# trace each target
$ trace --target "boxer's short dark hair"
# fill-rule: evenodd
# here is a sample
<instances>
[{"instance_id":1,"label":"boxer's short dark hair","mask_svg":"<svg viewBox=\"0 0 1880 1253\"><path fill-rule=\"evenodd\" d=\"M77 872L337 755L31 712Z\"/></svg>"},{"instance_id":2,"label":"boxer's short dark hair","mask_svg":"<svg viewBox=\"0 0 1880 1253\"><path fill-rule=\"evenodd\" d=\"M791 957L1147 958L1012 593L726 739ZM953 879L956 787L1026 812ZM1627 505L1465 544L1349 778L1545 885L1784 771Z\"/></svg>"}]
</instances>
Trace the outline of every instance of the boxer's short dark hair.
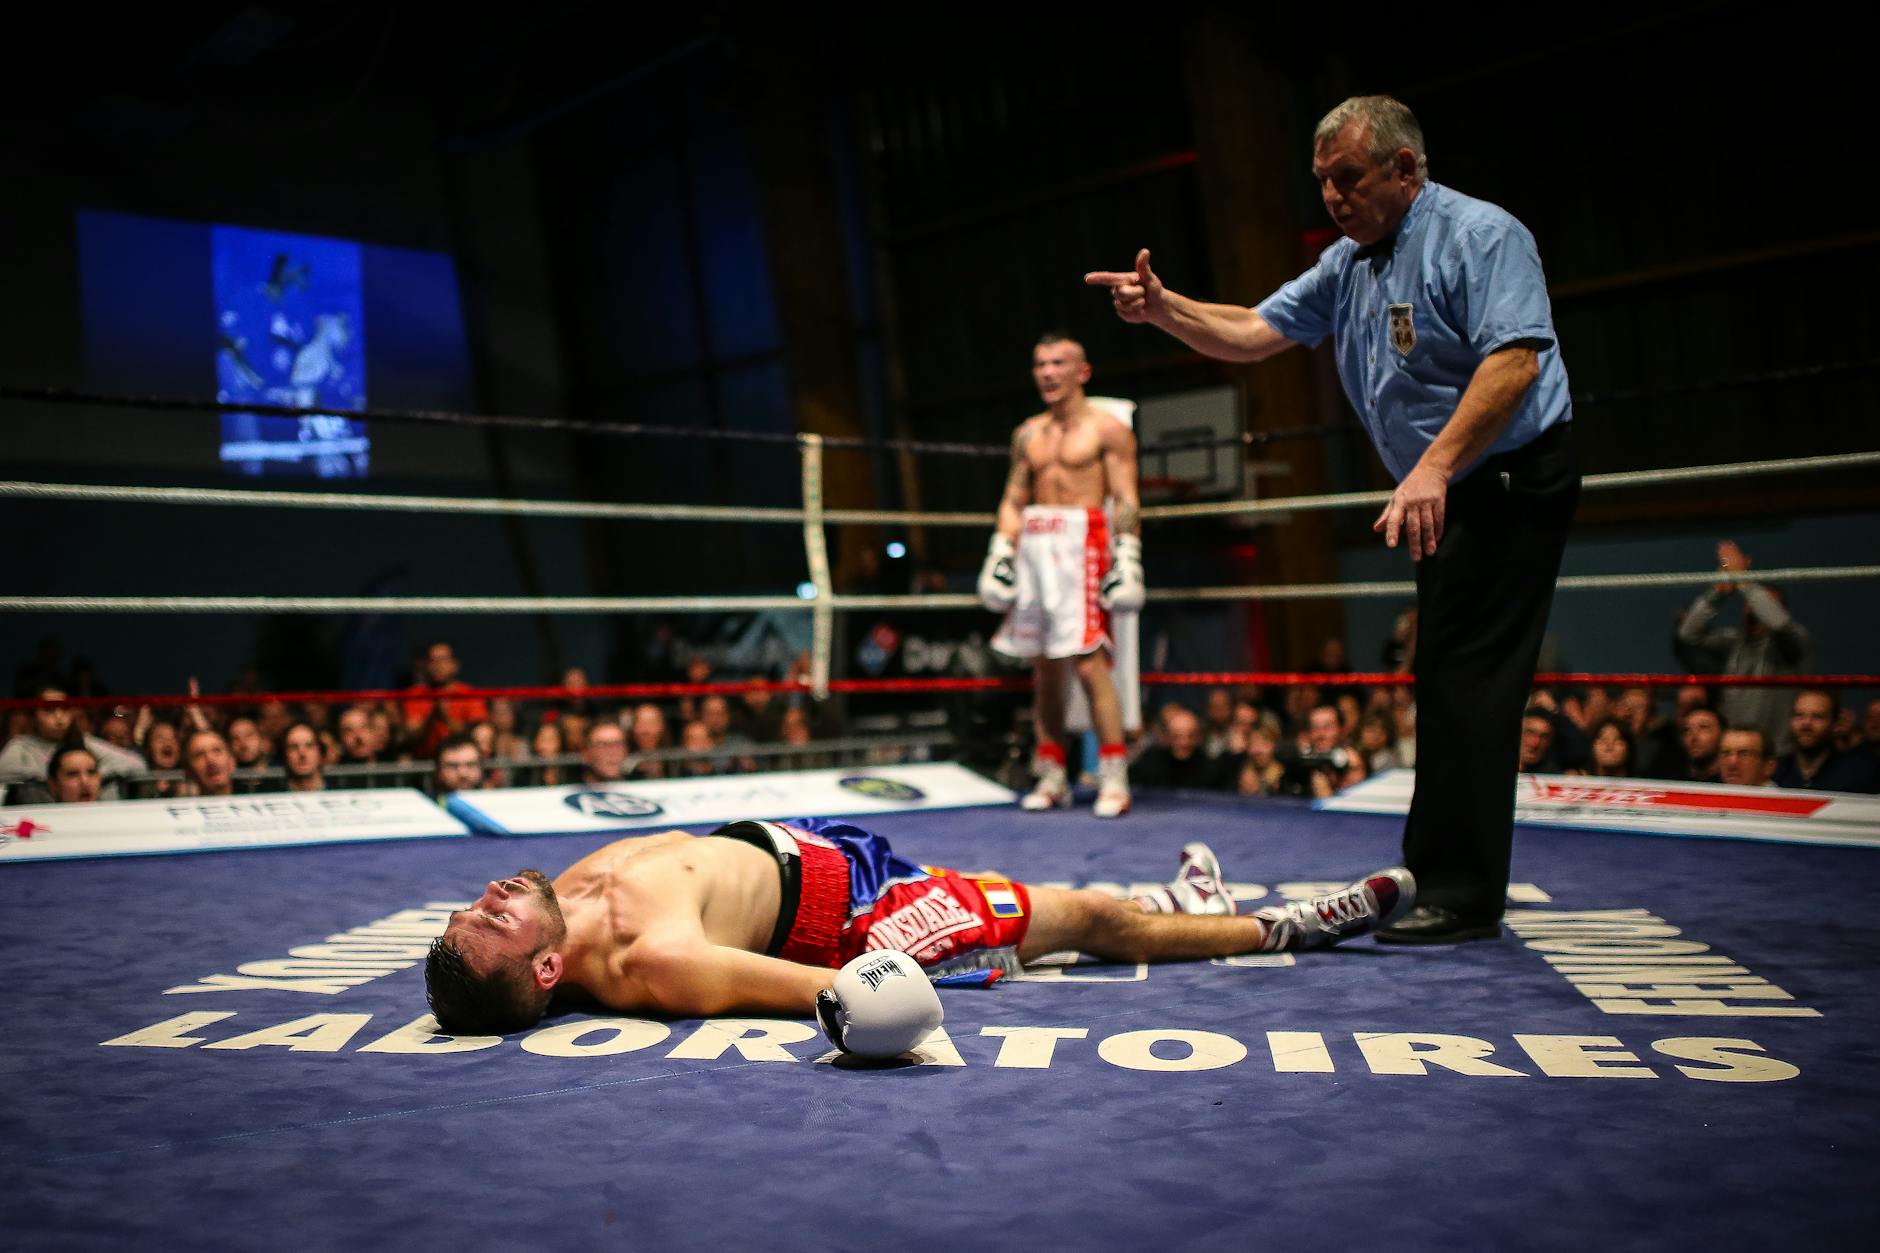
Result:
<instances>
[{"instance_id":1,"label":"boxer's short dark hair","mask_svg":"<svg viewBox=\"0 0 1880 1253\"><path fill-rule=\"evenodd\" d=\"M537 987L530 975L531 963L526 959L506 959L486 974L475 971L461 947L447 935L438 937L430 947L425 969L427 1000L442 1030L452 1034L504 1034L527 1029L540 1020L550 994Z\"/></svg>"}]
</instances>

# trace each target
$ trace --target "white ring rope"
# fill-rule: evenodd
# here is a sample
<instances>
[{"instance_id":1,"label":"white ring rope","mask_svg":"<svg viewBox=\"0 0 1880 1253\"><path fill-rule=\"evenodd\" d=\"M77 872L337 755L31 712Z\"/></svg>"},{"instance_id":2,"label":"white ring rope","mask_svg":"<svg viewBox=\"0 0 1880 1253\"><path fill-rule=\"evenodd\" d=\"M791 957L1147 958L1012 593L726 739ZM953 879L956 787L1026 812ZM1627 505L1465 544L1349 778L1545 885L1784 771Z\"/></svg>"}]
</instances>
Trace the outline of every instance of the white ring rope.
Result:
<instances>
[{"instance_id":1,"label":"white ring rope","mask_svg":"<svg viewBox=\"0 0 1880 1253\"><path fill-rule=\"evenodd\" d=\"M1597 474L1584 477L1583 486L1598 489L1694 481L1712 478L1813 471L1880 464L1880 452L1866 452L1761 461L1752 461L1718 465Z\"/></svg>"},{"instance_id":2,"label":"white ring rope","mask_svg":"<svg viewBox=\"0 0 1880 1253\"><path fill-rule=\"evenodd\" d=\"M395 512L504 515L586 519L799 524L808 520L810 510L773 507L739 507L617 503L272 490L139 487L0 480L0 499L99 501L125 503L391 511ZM983 513L853 510L821 510L821 521L839 524L896 524L962 526L993 525L995 514Z\"/></svg>"},{"instance_id":3,"label":"white ring rope","mask_svg":"<svg viewBox=\"0 0 1880 1253\"><path fill-rule=\"evenodd\" d=\"M622 520L641 519L680 521L797 523L803 519L804 510L778 508L572 502L561 501L242 489L167 488L0 481L0 498L193 505L283 507L317 509L379 510L430 513L512 515Z\"/></svg>"},{"instance_id":4,"label":"white ring rope","mask_svg":"<svg viewBox=\"0 0 1880 1253\"><path fill-rule=\"evenodd\" d=\"M1417 587L1413 581L1391 581L1151 590L1149 600L1171 603L1187 601L1312 599L1317 598L1414 596ZM1562 576L1555 581L1557 590L1609 590L1635 588L1707 586L1727 577L1714 570L1703 572ZM1782 583L1880 578L1880 565L1784 568L1749 572L1754 580Z\"/></svg>"},{"instance_id":5,"label":"white ring rope","mask_svg":"<svg viewBox=\"0 0 1880 1253\"><path fill-rule=\"evenodd\" d=\"M799 524L809 521L810 509L611 503L272 490L139 487L0 480L0 499L83 500L129 503L404 511L629 520ZM1880 465L1880 451L1592 475L1584 478L1583 489L1592 490ZM1391 497L1388 491L1366 492L1144 507L1140 515L1146 520L1295 512L1384 504ZM823 523L869 525L893 524L976 527L994 525L993 513L860 510L820 510Z\"/></svg>"},{"instance_id":6,"label":"white ring rope","mask_svg":"<svg viewBox=\"0 0 1880 1253\"><path fill-rule=\"evenodd\" d=\"M928 595L836 595L809 602L797 596L657 597L512 597L42 596L0 596L0 609L11 611L234 613L301 612L330 613L426 612L431 613L564 613L814 611L825 605L830 612L878 609L937 610L979 607L978 597L970 594ZM1150 589L1151 602L1312 599L1317 598L1410 596L1415 594L1414 581L1397 581ZM1717 570L1696 572L1564 576L1555 583L1559 590L1581 590L1705 586L1726 577ZM1751 572L1756 580L1784 583L1880 578L1880 565L1782 568Z\"/></svg>"},{"instance_id":7,"label":"white ring rope","mask_svg":"<svg viewBox=\"0 0 1880 1253\"><path fill-rule=\"evenodd\" d=\"M874 609L942 610L977 607L973 595L836 596L827 560L826 524L902 521L927 525L985 526L994 522L993 514L922 514L903 511L823 510L821 437L799 436L804 509L627 504L254 490L135 487L0 481L0 498L95 500L143 503L400 510L413 512L482 513L591 518L800 523L814 596L809 603L799 596L621 597L0 596L0 609L14 611L216 613L616 613L780 611L812 611L812 688L820 698L828 689L835 611ZM1584 487L1598 489L1880 464L1880 451L1587 476ZM1404 581L1159 589L1148 598L1162 603L1413 596L1414 582ZM1384 503L1390 492L1366 492L1147 508L1144 519L1292 512ZM1679 573L1567 576L1556 581L1562 590L1703 586L1719 580L1719 571ZM1880 577L1880 565L1761 570L1758 579L1787 582Z\"/></svg>"},{"instance_id":8,"label":"white ring rope","mask_svg":"<svg viewBox=\"0 0 1880 1253\"><path fill-rule=\"evenodd\" d=\"M1583 491L1761 475L1880 465L1880 451L1592 475L1582 478ZM1237 501L1146 507L1140 512L1143 520L1294 512L1385 504L1393 494L1387 490L1366 492L1284 498L1261 501Z\"/></svg>"},{"instance_id":9,"label":"white ring rope","mask_svg":"<svg viewBox=\"0 0 1880 1253\"><path fill-rule=\"evenodd\" d=\"M1148 600L1167 604L1190 601L1315 599L1348 596L1365 597L1414 596L1416 588L1413 580L1364 582L1149 589ZM1603 590L1652 587L1702 586L1717 583L1724 575L1714 571L1565 576L1556 579L1557 590ZM832 607L839 610L979 608L978 598L970 594L942 595L912 595L836 596ZM1782 583L1880 578L1880 565L1782 568L1750 572L1754 580Z\"/></svg>"}]
</instances>

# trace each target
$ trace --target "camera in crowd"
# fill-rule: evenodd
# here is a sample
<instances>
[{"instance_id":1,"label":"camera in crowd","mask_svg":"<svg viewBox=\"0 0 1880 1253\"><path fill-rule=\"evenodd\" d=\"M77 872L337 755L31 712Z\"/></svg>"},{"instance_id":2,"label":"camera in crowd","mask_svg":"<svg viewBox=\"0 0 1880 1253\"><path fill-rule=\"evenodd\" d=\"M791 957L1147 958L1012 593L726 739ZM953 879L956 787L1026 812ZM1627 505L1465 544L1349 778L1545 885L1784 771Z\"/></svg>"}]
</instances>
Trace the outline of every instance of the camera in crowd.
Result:
<instances>
[{"instance_id":1,"label":"camera in crowd","mask_svg":"<svg viewBox=\"0 0 1880 1253\"><path fill-rule=\"evenodd\" d=\"M1298 765L1302 773L1323 772L1340 778L1356 759L1353 751L1343 746L1336 746L1327 751L1321 752L1308 749L1299 754Z\"/></svg>"}]
</instances>

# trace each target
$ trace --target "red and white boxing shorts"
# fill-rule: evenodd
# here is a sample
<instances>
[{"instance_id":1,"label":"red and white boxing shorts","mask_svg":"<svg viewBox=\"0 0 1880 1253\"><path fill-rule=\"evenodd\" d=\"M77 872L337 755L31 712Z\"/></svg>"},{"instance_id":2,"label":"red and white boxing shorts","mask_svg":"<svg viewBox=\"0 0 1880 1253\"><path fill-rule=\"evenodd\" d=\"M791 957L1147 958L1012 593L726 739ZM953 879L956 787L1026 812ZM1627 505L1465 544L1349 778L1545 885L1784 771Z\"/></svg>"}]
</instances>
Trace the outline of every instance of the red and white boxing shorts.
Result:
<instances>
[{"instance_id":1,"label":"red and white boxing shorts","mask_svg":"<svg viewBox=\"0 0 1880 1253\"><path fill-rule=\"evenodd\" d=\"M786 822L737 822L718 829L712 835L745 840L776 855L783 883L783 899L768 953L800 964L837 969L869 949L905 951L929 971L1017 970L1017 951L1028 931L1032 904L1026 886L997 876L969 875L950 869L917 865L894 854L884 838L847 821L800 817Z\"/></svg>"},{"instance_id":2,"label":"red and white boxing shorts","mask_svg":"<svg viewBox=\"0 0 1880 1253\"><path fill-rule=\"evenodd\" d=\"M1015 659L1079 657L1110 645L1110 616L1100 603L1100 587L1111 561L1107 518L1100 508L1032 505L1024 509L1015 560L1016 602L992 640L992 648Z\"/></svg>"}]
</instances>

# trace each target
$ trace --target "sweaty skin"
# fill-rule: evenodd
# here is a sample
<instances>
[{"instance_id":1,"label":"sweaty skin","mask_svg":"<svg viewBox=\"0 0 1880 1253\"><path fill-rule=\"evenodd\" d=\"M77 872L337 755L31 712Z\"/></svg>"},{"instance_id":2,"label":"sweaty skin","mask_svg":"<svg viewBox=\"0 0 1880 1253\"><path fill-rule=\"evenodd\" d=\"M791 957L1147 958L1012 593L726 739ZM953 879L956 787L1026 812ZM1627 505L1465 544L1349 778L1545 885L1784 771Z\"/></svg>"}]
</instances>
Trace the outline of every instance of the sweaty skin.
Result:
<instances>
[{"instance_id":1,"label":"sweaty skin","mask_svg":"<svg viewBox=\"0 0 1880 1253\"><path fill-rule=\"evenodd\" d=\"M553 881L567 928L562 984L581 989L613 1009L711 1013L738 1006L796 1012L833 979L833 973L763 956L781 904L781 884L773 856L739 840L697 837L677 830L618 840L581 859Z\"/></svg>"}]
</instances>

